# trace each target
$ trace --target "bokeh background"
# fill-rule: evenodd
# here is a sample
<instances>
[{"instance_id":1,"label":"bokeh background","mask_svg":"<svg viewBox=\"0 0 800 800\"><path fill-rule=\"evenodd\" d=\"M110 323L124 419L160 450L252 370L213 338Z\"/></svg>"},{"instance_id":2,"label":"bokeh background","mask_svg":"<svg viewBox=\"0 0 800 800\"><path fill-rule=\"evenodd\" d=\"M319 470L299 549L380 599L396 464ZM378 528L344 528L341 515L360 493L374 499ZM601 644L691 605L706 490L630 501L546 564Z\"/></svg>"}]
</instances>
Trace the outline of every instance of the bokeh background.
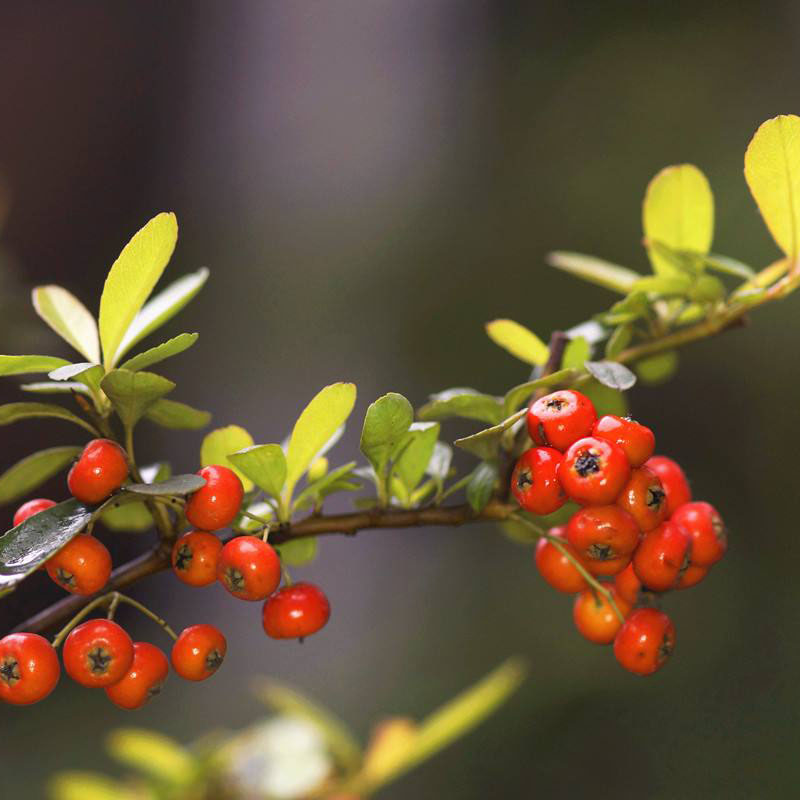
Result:
<instances>
[{"instance_id":1,"label":"bokeh background","mask_svg":"<svg viewBox=\"0 0 800 800\"><path fill-rule=\"evenodd\" d=\"M261 442L281 440L304 404L325 383L346 378L359 384L358 413L386 390L401 391L419 405L431 391L462 384L497 393L527 377L523 367L488 342L481 325L499 315L520 320L540 333L577 323L608 304L613 296L549 270L542 257L551 248L577 249L644 269L639 206L647 180L663 165L691 160L708 174L717 199L716 250L762 266L777 254L742 180L743 149L761 120L800 109L796 54L800 9L795 3L506 3L430 0L162 3L138 2L0 3L0 169L10 202L2 238L1 351L69 354L39 323L27 301L32 285L62 283L95 309L104 274L128 237L158 210L175 210L182 232L167 278L208 264L213 275L204 292L164 333L200 330L200 344L163 368L180 385L174 397L214 411L216 424L240 423ZM104 734L122 724L152 725L187 742L214 726L244 726L256 712L245 687L254 672L288 680L338 711L364 736L373 721L389 713L423 714L513 653L527 656L533 672L521 693L481 729L383 793L385 798L448 797L746 798L794 796L800 775L796 733L800 699L797 607L800 597L794 453L800 445L796 319L799 297L754 315L751 326L685 350L677 378L667 386L632 390L633 412L655 428L661 449L683 461L698 496L715 501L732 528L730 556L706 583L667 602L678 629L678 655L658 677L640 681L620 671L609 650L586 644L572 628L569 600L550 591L533 571L530 552L487 527L370 533L322 542L320 559L300 574L324 584L335 608L332 624L302 647L266 640L258 612L213 587L194 594L166 575L150 578L136 592L180 626L206 620L224 628L231 648L224 670L205 686L173 682L161 698L133 718L66 680L50 701L29 709L0 708L0 795L41 797L45 775L63 767L113 769L101 751ZM199 436L162 433L144 423L140 432L142 460L169 457L182 472L197 468ZM64 425L22 424L3 430L0 468L41 446L77 439ZM57 594L39 579L2 604L2 631ZM342 463L357 453L357 422L334 454ZM144 547L133 534L113 545L119 559ZM126 616L137 635L158 637L147 623ZM0 389L4 402L18 396L8 381Z\"/></svg>"}]
</instances>

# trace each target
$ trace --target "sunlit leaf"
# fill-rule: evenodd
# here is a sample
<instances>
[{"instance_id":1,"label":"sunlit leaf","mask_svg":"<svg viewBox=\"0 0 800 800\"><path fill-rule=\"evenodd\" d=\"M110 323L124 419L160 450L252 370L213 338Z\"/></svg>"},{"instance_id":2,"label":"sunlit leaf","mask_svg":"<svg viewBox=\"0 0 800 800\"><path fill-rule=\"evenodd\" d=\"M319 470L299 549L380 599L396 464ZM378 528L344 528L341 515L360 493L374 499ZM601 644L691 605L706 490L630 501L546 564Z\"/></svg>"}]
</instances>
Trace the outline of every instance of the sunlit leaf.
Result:
<instances>
[{"instance_id":1,"label":"sunlit leaf","mask_svg":"<svg viewBox=\"0 0 800 800\"><path fill-rule=\"evenodd\" d=\"M70 364L64 359L55 357L34 355L0 355L0 376L27 374L48 373L52 370Z\"/></svg>"},{"instance_id":2,"label":"sunlit leaf","mask_svg":"<svg viewBox=\"0 0 800 800\"><path fill-rule=\"evenodd\" d=\"M310 500L316 497L324 497L341 488L360 488L360 484L355 483L351 479L356 473L356 462L348 462L308 484L297 497L294 504L298 508L308 504ZM368 480L374 480L373 476L369 475Z\"/></svg>"},{"instance_id":3,"label":"sunlit leaf","mask_svg":"<svg viewBox=\"0 0 800 800\"><path fill-rule=\"evenodd\" d=\"M143 502L129 502L122 504L109 506L101 515L101 520L104 526L113 531L142 532L152 529L154 525L153 517Z\"/></svg>"},{"instance_id":4,"label":"sunlit leaf","mask_svg":"<svg viewBox=\"0 0 800 800\"><path fill-rule=\"evenodd\" d=\"M39 451L30 455L13 465L0 476L0 504L5 504L19 499L38 487L67 466L79 455L83 448L82 446L60 446Z\"/></svg>"},{"instance_id":5,"label":"sunlit leaf","mask_svg":"<svg viewBox=\"0 0 800 800\"><path fill-rule=\"evenodd\" d=\"M254 487L252 481L228 459L229 455L250 447L254 444L252 437L244 428L236 425L230 425L212 431L205 436L201 446L201 466L219 465L228 467L234 470L242 482L245 491L249 491Z\"/></svg>"},{"instance_id":6,"label":"sunlit leaf","mask_svg":"<svg viewBox=\"0 0 800 800\"><path fill-rule=\"evenodd\" d=\"M198 337L198 333L182 333L161 344L140 353L123 363L120 368L135 371L143 369L170 357L182 353L194 344Z\"/></svg>"},{"instance_id":7,"label":"sunlit leaf","mask_svg":"<svg viewBox=\"0 0 800 800\"><path fill-rule=\"evenodd\" d=\"M655 294L661 296L684 296L688 293L692 285L692 280L688 275L677 273L671 274L660 274L641 278L632 286L632 291Z\"/></svg>"},{"instance_id":8,"label":"sunlit leaf","mask_svg":"<svg viewBox=\"0 0 800 800\"><path fill-rule=\"evenodd\" d=\"M413 421L413 408L407 399L400 394L392 392L381 397L369 406L366 413L360 441L360 448L379 476L384 475L389 460L406 435Z\"/></svg>"},{"instance_id":9,"label":"sunlit leaf","mask_svg":"<svg viewBox=\"0 0 800 800\"><path fill-rule=\"evenodd\" d=\"M150 793L147 789L133 791L126 788L123 784L101 775L93 773L77 771L66 771L58 774L48 781L48 799L53 800L155 800L155 795Z\"/></svg>"},{"instance_id":10,"label":"sunlit leaf","mask_svg":"<svg viewBox=\"0 0 800 800\"><path fill-rule=\"evenodd\" d=\"M287 464L285 455L279 444L267 444L248 447L228 455L228 460L262 490L273 497L279 498L287 477Z\"/></svg>"},{"instance_id":11,"label":"sunlit leaf","mask_svg":"<svg viewBox=\"0 0 800 800\"><path fill-rule=\"evenodd\" d=\"M283 563L290 567L301 567L313 561L317 555L318 549L318 543L316 537L304 537L288 541L276 547Z\"/></svg>"},{"instance_id":12,"label":"sunlit leaf","mask_svg":"<svg viewBox=\"0 0 800 800\"><path fill-rule=\"evenodd\" d=\"M196 761L190 752L173 739L153 731L133 728L113 730L106 742L108 752L113 758L123 764L168 784L183 784L194 776Z\"/></svg>"},{"instance_id":13,"label":"sunlit leaf","mask_svg":"<svg viewBox=\"0 0 800 800\"><path fill-rule=\"evenodd\" d=\"M610 413L622 417L628 415L629 411L627 397L624 392L606 386L593 379L581 385L580 389L592 402L599 417Z\"/></svg>"},{"instance_id":14,"label":"sunlit leaf","mask_svg":"<svg viewBox=\"0 0 800 800\"><path fill-rule=\"evenodd\" d=\"M754 277L756 273L751 267L736 259L723 255L710 253L705 256L704 261L705 265L714 270L748 280Z\"/></svg>"},{"instance_id":15,"label":"sunlit leaf","mask_svg":"<svg viewBox=\"0 0 800 800\"><path fill-rule=\"evenodd\" d=\"M430 396L430 401L418 410L417 415L420 420L427 421L437 421L455 417L473 419L491 424L495 424L503 419L503 411L502 398L484 394L468 388L453 388Z\"/></svg>"},{"instance_id":16,"label":"sunlit leaf","mask_svg":"<svg viewBox=\"0 0 800 800\"><path fill-rule=\"evenodd\" d=\"M210 423L211 413L199 410L180 402L162 398L154 403L145 413L145 418L165 428L174 429L197 430L205 427Z\"/></svg>"},{"instance_id":17,"label":"sunlit leaf","mask_svg":"<svg viewBox=\"0 0 800 800\"><path fill-rule=\"evenodd\" d=\"M91 425L80 417L64 408L56 405L32 402L20 402L0 405L0 425L5 425L32 418L56 418L71 422L83 428L93 434L97 433Z\"/></svg>"},{"instance_id":18,"label":"sunlit leaf","mask_svg":"<svg viewBox=\"0 0 800 800\"><path fill-rule=\"evenodd\" d=\"M74 391L83 394L88 394L89 390L86 386L80 383L69 381L59 382L44 381L22 384L19 388L23 391L38 394L70 394Z\"/></svg>"},{"instance_id":19,"label":"sunlit leaf","mask_svg":"<svg viewBox=\"0 0 800 800\"><path fill-rule=\"evenodd\" d=\"M475 513L480 513L485 507L489 501L498 479L498 469L495 463L484 461L475 468L466 486L466 496L469 503Z\"/></svg>"},{"instance_id":20,"label":"sunlit leaf","mask_svg":"<svg viewBox=\"0 0 800 800\"><path fill-rule=\"evenodd\" d=\"M519 359L531 365L544 365L548 357L548 347L536 334L520 324L508 319L498 319L486 324L486 332L495 343Z\"/></svg>"},{"instance_id":21,"label":"sunlit leaf","mask_svg":"<svg viewBox=\"0 0 800 800\"><path fill-rule=\"evenodd\" d=\"M459 447L470 452L484 460L491 460L497 458L501 438L505 431L523 419L526 413L526 409L521 409L499 424L483 430L473 435L456 440L454 444Z\"/></svg>"},{"instance_id":22,"label":"sunlit leaf","mask_svg":"<svg viewBox=\"0 0 800 800\"><path fill-rule=\"evenodd\" d=\"M53 285L35 287L32 292L32 301L37 314L60 336L89 361L93 363L99 363L101 358L97 324L93 316L80 301L66 289Z\"/></svg>"},{"instance_id":23,"label":"sunlit leaf","mask_svg":"<svg viewBox=\"0 0 800 800\"><path fill-rule=\"evenodd\" d=\"M679 361L678 353L674 350L671 350L641 359L634 364L637 375L645 383L651 385L658 385L670 379L677 370Z\"/></svg>"},{"instance_id":24,"label":"sunlit leaf","mask_svg":"<svg viewBox=\"0 0 800 800\"><path fill-rule=\"evenodd\" d=\"M546 260L549 265L592 283L622 294L627 294L635 281L640 278L641 274L628 268L617 265L595 257L572 252L556 251L548 254Z\"/></svg>"},{"instance_id":25,"label":"sunlit leaf","mask_svg":"<svg viewBox=\"0 0 800 800\"><path fill-rule=\"evenodd\" d=\"M570 340L566 346L562 357L561 366L566 369L571 368L582 368L584 362L590 358L591 352L591 348L587 340L582 337L577 337Z\"/></svg>"},{"instance_id":26,"label":"sunlit leaf","mask_svg":"<svg viewBox=\"0 0 800 800\"><path fill-rule=\"evenodd\" d=\"M410 493L417 486L424 476L432 455L440 430L440 423L426 422L418 422L411 425L409 429L410 441L403 449L393 464L393 472Z\"/></svg>"},{"instance_id":27,"label":"sunlit leaf","mask_svg":"<svg viewBox=\"0 0 800 800\"><path fill-rule=\"evenodd\" d=\"M156 402L175 388L175 383L156 374L142 371L136 372L120 369L115 369L108 372L101 382L101 387L111 401L118 415L125 426L132 427Z\"/></svg>"}]
</instances>

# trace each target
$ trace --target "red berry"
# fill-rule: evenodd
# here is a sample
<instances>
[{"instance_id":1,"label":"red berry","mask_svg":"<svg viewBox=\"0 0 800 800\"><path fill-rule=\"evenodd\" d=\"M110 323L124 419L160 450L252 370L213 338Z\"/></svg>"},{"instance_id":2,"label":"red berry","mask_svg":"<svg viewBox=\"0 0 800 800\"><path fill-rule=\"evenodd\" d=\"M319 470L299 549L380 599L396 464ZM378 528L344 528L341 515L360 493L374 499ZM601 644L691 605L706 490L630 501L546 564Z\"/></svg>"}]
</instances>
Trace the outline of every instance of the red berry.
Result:
<instances>
[{"instance_id":1,"label":"red berry","mask_svg":"<svg viewBox=\"0 0 800 800\"><path fill-rule=\"evenodd\" d=\"M527 414L527 423L529 434L535 444L552 447L561 451L566 450L573 442L590 434L596 419L596 412L590 399L579 392L572 390L560 390L537 399L529 408Z\"/></svg>"},{"instance_id":2,"label":"red berry","mask_svg":"<svg viewBox=\"0 0 800 800\"><path fill-rule=\"evenodd\" d=\"M658 455L652 457L645 462L645 466L652 470L660 478L666 497L667 515L671 516L679 506L691 501L691 492L688 482L682 469L676 462L667 457Z\"/></svg>"},{"instance_id":3,"label":"red berry","mask_svg":"<svg viewBox=\"0 0 800 800\"><path fill-rule=\"evenodd\" d=\"M91 535L80 534L67 543L62 549L44 563L49 577L61 587L74 594L83 595L90 595L102 589L107 583L111 574L112 562L109 551L101 542Z\"/></svg>"},{"instance_id":4,"label":"red berry","mask_svg":"<svg viewBox=\"0 0 800 800\"><path fill-rule=\"evenodd\" d=\"M85 504L97 504L104 500L114 491L119 488L128 477L129 469L125 451L116 443L108 439L94 439L87 444L78 460L71 469L68 475L68 487L71 494Z\"/></svg>"},{"instance_id":5,"label":"red berry","mask_svg":"<svg viewBox=\"0 0 800 800\"><path fill-rule=\"evenodd\" d=\"M631 672L641 675L648 675L654 673L664 665L674 650L675 642L675 629L668 616L662 612L651 608L643 608L635 611L629 616L617 635L614 644L615 657L622 667Z\"/></svg>"},{"instance_id":6,"label":"red berry","mask_svg":"<svg viewBox=\"0 0 800 800\"><path fill-rule=\"evenodd\" d=\"M183 583L191 586L200 587L209 585L216 580L219 557L222 547L222 543L214 534L203 531L192 531L180 537L174 544L171 559L172 567L175 574Z\"/></svg>"},{"instance_id":7,"label":"red berry","mask_svg":"<svg viewBox=\"0 0 800 800\"><path fill-rule=\"evenodd\" d=\"M666 591L675 587L688 566L691 550L691 537L687 531L673 520L664 523L654 530L646 534L634 554L632 562L635 573L644 586L653 591Z\"/></svg>"},{"instance_id":8,"label":"red berry","mask_svg":"<svg viewBox=\"0 0 800 800\"><path fill-rule=\"evenodd\" d=\"M537 544L535 552L535 562L541 575L550 586L558 591L571 594L579 592L587 587L586 581L571 561L564 555L547 539L541 538ZM560 539L568 550L574 553L566 538L566 525L550 529L549 535Z\"/></svg>"},{"instance_id":9,"label":"red berry","mask_svg":"<svg viewBox=\"0 0 800 800\"><path fill-rule=\"evenodd\" d=\"M221 583L231 594L240 599L252 601L263 600L277 588L280 582L281 574L280 560L274 549L261 539L254 536L245 535L233 539L224 545L219 556L217 576Z\"/></svg>"},{"instance_id":10,"label":"red berry","mask_svg":"<svg viewBox=\"0 0 800 800\"><path fill-rule=\"evenodd\" d=\"M167 658L160 649L147 642L137 642L133 644L134 651L133 662L127 674L116 684L106 687L105 691L110 700L119 707L128 710L139 709L160 692L168 676L169 666Z\"/></svg>"},{"instance_id":11,"label":"red berry","mask_svg":"<svg viewBox=\"0 0 800 800\"><path fill-rule=\"evenodd\" d=\"M15 705L27 705L35 703L47 697L55 687L60 677L60 666L56 652L48 640L41 636L31 633L14 633L0 639L0 700Z\"/></svg>"},{"instance_id":12,"label":"red berry","mask_svg":"<svg viewBox=\"0 0 800 800\"><path fill-rule=\"evenodd\" d=\"M622 448L632 467L638 467L645 463L653 453L655 445L655 437L651 429L633 420L613 415L605 415L598 420L593 429L592 436L609 441Z\"/></svg>"},{"instance_id":13,"label":"red berry","mask_svg":"<svg viewBox=\"0 0 800 800\"><path fill-rule=\"evenodd\" d=\"M265 633L273 639L303 638L319 631L330 619L330 604L324 593L315 585L308 583L298 583L283 588L271 595L265 602L263 607L262 620Z\"/></svg>"},{"instance_id":14,"label":"red berry","mask_svg":"<svg viewBox=\"0 0 800 800\"><path fill-rule=\"evenodd\" d=\"M199 624L184 629L179 636L172 649L171 658L173 667L178 675L186 680L197 681L205 680L215 673L221 665L227 652L227 645L226 640L222 633L215 627L207 624Z\"/></svg>"},{"instance_id":15,"label":"red berry","mask_svg":"<svg viewBox=\"0 0 800 800\"><path fill-rule=\"evenodd\" d=\"M559 509L567 500L558 478L558 471L563 455L557 450L547 447L534 447L524 452L517 462L511 477L511 491L523 509L537 515L547 515Z\"/></svg>"},{"instance_id":16,"label":"red berry","mask_svg":"<svg viewBox=\"0 0 800 800\"><path fill-rule=\"evenodd\" d=\"M691 561L692 565L703 567L710 567L722 558L727 549L727 533L723 522L719 514L714 507L705 502L693 502L682 505L674 513L672 519L686 528L692 539L692 548Z\"/></svg>"},{"instance_id":17,"label":"red berry","mask_svg":"<svg viewBox=\"0 0 800 800\"><path fill-rule=\"evenodd\" d=\"M606 597L587 588L575 597L573 608L573 618L578 631L588 640L597 644L611 644L621 627L622 623ZM631 612L631 605L621 598L612 589L612 595L619 611L625 617Z\"/></svg>"},{"instance_id":18,"label":"red berry","mask_svg":"<svg viewBox=\"0 0 800 800\"><path fill-rule=\"evenodd\" d=\"M614 581L614 587L617 593L623 600L634 606L640 599L640 594L643 590L642 584L635 572L633 567L633 563L629 563L624 570L616 575Z\"/></svg>"},{"instance_id":19,"label":"red berry","mask_svg":"<svg viewBox=\"0 0 800 800\"><path fill-rule=\"evenodd\" d=\"M623 450L615 444L592 437L585 437L573 443L566 452L559 471L559 478L564 489L570 498L582 504L602 505L614 502L628 480L630 473L630 466Z\"/></svg>"},{"instance_id":20,"label":"red berry","mask_svg":"<svg viewBox=\"0 0 800 800\"><path fill-rule=\"evenodd\" d=\"M656 474L646 467L641 467L632 471L629 479L623 488L616 501L618 505L632 515L643 532L647 532L659 526L667 517L666 496L660 480Z\"/></svg>"},{"instance_id":21,"label":"red berry","mask_svg":"<svg viewBox=\"0 0 800 800\"><path fill-rule=\"evenodd\" d=\"M13 517L13 526L17 526L30 517L38 513L56 505L54 501L44 498L39 498L28 501L18 508Z\"/></svg>"},{"instance_id":22,"label":"red berry","mask_svg":"<svg viewBox=\"0 0 800 800\"><path fill-rule=\"evenodd\" d=\"M697 566L690 563L684 572L680 576L677 583L674 588L679 589L683 589L690 588L696 585L704 579L708 573L710 568L708 567Z\"/></svg>"},{"instance_id":23,"label":"red berry","mask_svg":"<svg viewBox=\"0 0 800 800\"><path fill-rule=\"evenodd\" d=\"M627 565L639 541L639 529L631 515L614 504L584 508L576 512L568 523L567 530L568 541L591 573L597 575L614 575L622 571Z\"/></svg>"},{"instance_id":24,"label":"red berry","mask_svg":"<svg viewBox=\"0 0 800 800\"><path fill-rule=\"evenodd\" d=\"M226 527L234 520L239 511L243 496L243 486L235 472L223 466L213 465L202 468L197 474L206 479L206 485L190 496L185 507L186 518L192 526L205 531L214 531Z\"/></svg>"},{"instance_id":25,"label":"red berry","mask_svg":"<svg viewBox=\"0 0 800 800\"><path fill-rule=\"evenodd\" d=\"M78 683L89 688L106 687L116 683L124 678L133 663L133 641L120 625L110 620L94 619L83 623L73 629L64 643L62 656L65 670L70 677Z\"/></svg>"}]
</instances>

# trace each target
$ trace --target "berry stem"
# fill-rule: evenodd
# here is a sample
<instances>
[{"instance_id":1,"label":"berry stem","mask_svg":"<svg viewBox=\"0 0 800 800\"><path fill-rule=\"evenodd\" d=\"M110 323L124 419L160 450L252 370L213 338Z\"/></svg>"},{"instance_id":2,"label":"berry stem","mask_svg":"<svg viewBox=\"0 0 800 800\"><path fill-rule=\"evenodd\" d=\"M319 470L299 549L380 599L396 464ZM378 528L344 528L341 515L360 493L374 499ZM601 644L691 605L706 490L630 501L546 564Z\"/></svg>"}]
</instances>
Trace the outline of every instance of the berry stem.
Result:
<instances>
[{"instance_id":1,"label":"berry stem","mask_svg":"<svg viewBox=\"0 0 800 800\"><path fill-rule=\"evenodd\" d=\"M115 592L117 598L117 602L122 602L131 606L139 611L161 627L175 642L178 636L169 624L161 617L139 602L126 595Z\"/></svg>"}]
</instances>

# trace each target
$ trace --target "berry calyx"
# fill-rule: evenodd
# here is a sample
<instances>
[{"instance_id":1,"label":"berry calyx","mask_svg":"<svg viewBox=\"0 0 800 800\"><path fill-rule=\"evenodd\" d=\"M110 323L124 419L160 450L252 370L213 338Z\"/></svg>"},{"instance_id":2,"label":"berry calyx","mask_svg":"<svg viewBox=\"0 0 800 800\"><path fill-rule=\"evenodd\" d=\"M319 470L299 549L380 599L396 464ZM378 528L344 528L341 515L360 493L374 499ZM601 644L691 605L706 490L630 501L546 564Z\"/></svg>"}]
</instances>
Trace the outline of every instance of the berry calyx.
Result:
<instances>
[{"instance_id":1,"label":"berry calyx","mask_svg":"<svg viewBox=\"0 0 800 800\"><path fill-rule=\"evenodd\" d=\"M94 439L87 444L78 460L71 468L67 480L70 493L81 502L92 505L101 502L122 485L129 475L129 467L125 451L116 443L108 439Z\"/></svg>"},{"instance_id":2,"label":"berry calyx","mask_svg":"<svg viewBox=\"0 0 800 800\"><path fill-rule=\"evenodd\" d=\"M108 549L92 535L80 534L72 539L59 551L45 562L46 571L52 580L68 592L79 595L90 595L102 589L107 583L111 574L112 562Z\"/></svg>"},{"instance_id":3,"label":"berry calyx","mask_svg":"<svg viewBox=\"0 0 800 800\"><path fill-rule=\"evenodd\" d=\"M538 542L535 551L535 563L541 575L548 584L557 591L574 594L588 587L586 581L572 562L550 541L542 537ZM550 528L549 535L562 541L565 547L577 557L566 538L566 526Z\"/></svg>"},{"instance_id":4,"label":"berry calyx","mask_svg":"<svg viewBox=\"0 0 800 800\"><path fill-rule=\"evenodd\" d=\"M642 465L652 456L655 446L655 437L651 429L633 420L613 415L605 415L599 419L593 427L592 436L609 441L619 446L625 453L632 467L638 467Z\"/></svg>"},{"instance_id":5,"label":"berry calyx","mask_svg":"<svg viewBox=\"0 0 800 800\"><path fill-rule=\"evenodd\" d=\"M199 624L187 628L182 631L172 648L171 657L172 666L180 677L192 681L202 681L212 676L223 663L227 650L227 643L225 637L216 627L206 624Z\"/></svg>"},{"instance_id":6,"label":"berry calyx","mask_svg":"<svg viewBox=\"0 0 800 800\"><path fill-rule=\"evenodd\" d=\"M26 502L16 510L13 519L13 526L17 526L30 517L38 513L56 505L54 501L44 498L37 498Z\"/></svg>"},{"instance_id":7,"label":"berry calyx","mask_svg":"<svg viewBox=\"0 0 800 800\"><path fill-rule=\"evenodd\" d=\"M222 549L222 543L216 535L203 531L192 531L178 538L174 544L171 556L172 569L176 576L185 584L196 587L206 586L216 581L219 556Z\"/></svg>"},{"instance_id":8,"label":"berry calyx","mask_svg":"<svg viewBox=\"0 0 800 800\"><path fill-rule=\"evenodd\" d=\"M673 460L665 456L656 455L650 458L645 462L645 466L652 470L660 479L666 496L667 516L670 517L682 505L691 501L691 491L685 475L680 466Z\"/></svg>"},{"instance_id":9,"label":"berry calyx","mask_svg":"<svg viewBox=\"0 0 800 800\"><path fill-rule=\"evenodd\" d=\"M630 477L617 498L617 504L633 516L642 531L647 532L659 526L667 517L666 495L661 482L657 475L645 466L632 470Z\"/></svg>"},{"instance_id":10,"label":"berry calyx","mask_svg":"<svg viewBox=\"0 0 800 800\"><path fill-rule=\"evenodd\" d=\"M595 437L585 437L574 442L568 449L559 470L559 477L562 486L570 498L584 505L602 505L613 503L628 480L631 468L623 450L615 444Z\"/></svg>"},{"instance_id":11,"label":"berry calyx","mask_svg":"<svg viewBox=\"0 0 800 800\"><path fill-rule=\"evenodd\" d=\"M614 575L622 571L627 565L639 541L640 532L635 520L627 512L615 505L586 507L576 512L567 524L567 537L570 544L588 570L595 575Z\"/></svg>"},{"instance_id":12,"label":"berry calyx","mask_svg":"<svg viewBox=\"0 0 800 800\"><path fill-rule=\"evenodd\" d=\"M629 616L617 635L614 644L614 653L617 660L623 668L635 674L646 675L654 673L664 665L674 650L675 642L675 628L667 615L657 609L643 608L635 611Z\"/></svg>"},{"instance_id":13,"label":"berry calyx","mask_svg":"<svg viewBox=\"0 0 800 800\"><path fill-rule=\"evenodd\" d=\"M573 390L560 390L552 393L538 399L531 405L527 413L527 423L529 434L535 444L554 448L563 452L577 440L590 435L593 426L596 420L596 412L590 399L581 393Z\"/></svg>"},{"instance_id":14,"label":"berry calyx","mask_svg":"<svg viewBox=\"0 0 800 800\"><path fill-rule=\"evenodd\" d=\"M124 678L133 663L134 650L132 640L122 627L110 620L94 619L83 623L74 628L65 640L62 653L65 670L69 676L79 684L91 688L111 686Z\"/></svg>"},{"instance_id":15,"label":"berry calyx","mask_svg":"<svg viewBox=\"0 0 800 800\"><path fill-rule=\"evenodd\" d=\"M169 670L168 660L161 650L148 642L136 642L133 646L134 653L132 665L127 673L119 682L105 688L106 695L115 705L126 710L135 710L141 708L153 697L159 694L167 678Z\"/></svg>"},{"instance_id":16,"label":"berry calyx","mask_svg":"<svg viewBox=\"0 0 800 800\"><path fill-rule=\"evenodd\" d=\"M262 615L263 628L267 635L276 639L304 638L320 630L330 619L330 604L325 594L315 585L308 583L298 583L290 586L286 586L271 595L264 603Z\"/></svg>"},{"instance_id":17,"label":"berry calyx","mask_svg":"<svg viewBox=\"0 0 800 800\"><path fill-rule=\"evenodd\" d=\"M558 450L548 447L533 447L524 452L517 462L511 477L511 491L523 509L537 515L547 515L557 510L566 502L567 498L558 479L558 472L563 456Z\"/></svg>"},{"instance_id":18,"label":"berry calyx","mask_svg":"<svg viewBox=\"0 0 800 800\"><path fill-rule=\"evenodd\" d=\"M692 545L691 538L687 530L673 520L669 520L654 530L646 534L636 550L632 560L633 568L637 576L644 586L653 591L666 591L676 587L680 578L688 568Z\"/></svg>"},{"instance_id":19,"label":"berry calyx","mask_svg":"<svg viewBox=\"0 0 800 800\"><path fill-rule=\"evenodd\" d=\"M39 635L31 633L14 633L0 639L0 700L15 705L28 705L38 702L48 696L57 685L60 675L60 666L56 652L48 640Z\"/></svg>"},{"instance_id":20,"label":"berry calyx","mask_svg":"<svg viewBox=\"0 0 800 800\"><path fill-rule=\"evenodd\" d=\"M199 470L197 474L206 480L206 485L190 496L185 507L186 518L193 527L206 531L214 531L228 526L235 518L239 511L243 496L243 486L238 476L229 468L217 465L210 465Z\"/></svg>"},{"instance_id":21,"label":"berry calyx","mask_svg":"<svg viewBox=\"0 0 800 800\"><path fill-rule=\"evenodd\" d=\"M274 549L269 544L254 536L246 535L234 538L225 544L219 555L217 577L222 584L231 594L240 599L251 601L263 600L279 586L281 575L280 559Z\"/></svg>"},{"instance_id":22,"label":"berry calyx","mask_svg":"<svg viewBox=\"0 0 800 800\"><path fill-rule=\"evenodd\" d=\"M623 624L607 597L588 588L576 595L573 607L573 617L576 627L583 637L594 643L603 645L611 644ZM612 595L619 611L625 617L630 613L632 606L612 590Z\"/></svg>"},{"instance_id":23,"label":"berry calyx","mask_svg":"<svg viewBox=\"0 0 800 800\"><path fill-rule=\"evenodd\" d=\"M705 502L693 502L682 505L674 512L672 519L684 527L689 533L692 539L692 550L691 561L692 565L702 567L709 567L718 562L724 555L727 549L727 533L721 517L713 506Z\"/></svg>"}]
</instances>

